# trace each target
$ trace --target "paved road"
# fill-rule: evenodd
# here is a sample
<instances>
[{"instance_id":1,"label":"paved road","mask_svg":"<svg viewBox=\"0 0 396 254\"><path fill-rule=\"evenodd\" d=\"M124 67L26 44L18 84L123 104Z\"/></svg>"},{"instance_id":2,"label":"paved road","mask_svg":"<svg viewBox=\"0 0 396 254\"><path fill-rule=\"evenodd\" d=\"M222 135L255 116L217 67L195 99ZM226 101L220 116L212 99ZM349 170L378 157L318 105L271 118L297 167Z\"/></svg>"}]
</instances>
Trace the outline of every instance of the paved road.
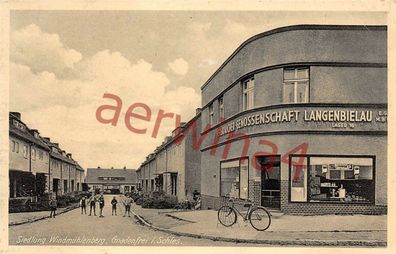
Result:
<instances>
[{"instance_id":1,"label":"paved road","mask_svg":"<svg viewBox=\"0 0 396 254\"><path fill-rule=\"evenodd\" d=\"M118 216L111 216L111 208L110 201L113 196L105 196L105 202L104 215L105 217L82 215L79 209L74 210L58 216L54 219L47 219L28 224L9 227L9 245L71 245L110 245L139 246L182 246L238 246L238 244L185 237L176 236L162 232L153 230L139 224L134 217L122 217L120 210Z\"/></svg>"}]
</instances>

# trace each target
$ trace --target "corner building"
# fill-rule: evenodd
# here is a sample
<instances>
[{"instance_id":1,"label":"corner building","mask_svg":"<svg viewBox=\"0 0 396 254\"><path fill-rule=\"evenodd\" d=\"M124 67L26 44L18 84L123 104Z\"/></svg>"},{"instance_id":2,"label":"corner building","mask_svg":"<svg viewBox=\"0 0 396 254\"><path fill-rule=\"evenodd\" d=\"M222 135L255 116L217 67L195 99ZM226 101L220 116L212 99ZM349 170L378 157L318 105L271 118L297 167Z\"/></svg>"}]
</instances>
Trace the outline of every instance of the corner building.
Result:
<instances>
[{"instance_id":1,"label":"corner building","mask_svg":"<svg viewBox=\"0 0 396 254\"><path fill-rule=\"evenodd\" d=\"M280 28L259 34L245 41L219 68L202 87L202 133L205 137L201 149L201 174L202 208L207 209L217 209L222 203L225 196L252 200L257 204L294 214L349 214L353 213L372 214L383 214L387 212L387 28L383 26L345 26L297 25Z\"/></svg>"}]
</instances>

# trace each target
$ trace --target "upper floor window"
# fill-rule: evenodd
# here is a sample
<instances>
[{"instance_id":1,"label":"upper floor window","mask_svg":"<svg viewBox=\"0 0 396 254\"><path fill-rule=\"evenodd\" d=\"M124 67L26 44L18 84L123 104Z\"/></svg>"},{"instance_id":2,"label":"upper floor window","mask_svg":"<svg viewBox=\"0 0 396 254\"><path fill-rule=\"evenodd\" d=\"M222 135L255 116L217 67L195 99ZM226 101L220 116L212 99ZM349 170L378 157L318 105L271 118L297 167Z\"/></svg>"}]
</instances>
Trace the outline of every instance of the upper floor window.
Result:
<instances>
[{"instance_id":1,"label":"upper floor window","mask_svg":"<svg viewBox=\"0 0 396 254\"><path fill-rule=\"evenodd\" d=\"M209 124L213 124L214 122L214 110L213 103L209 105Z\"/></svg>"},{"instance_id":2,"label":"upper floor window","mask_svg":"<svg viewBox=\"0 0 396 254\"><path fill-rule=\"evenodd\" d=\"M36 160L36 150L37 149L33 148L31 150L31 156L32 160Z\"/></svg>"},{"instance_id":3,"label":"upper floor window","mask_svg":"<svg viewBox=\"0 0 396 254\"><path fill-rule=\"evenodd\" d=\"M23 147L23 154L24 158L28 158L28 147L29 146L25 145Z\"/></svg>"},{"instance_id":4,"label":"upper floor window","mask_svg":"<svg viewBox=\"0 0 396 254\"><path fill-rule=\"evenodd\" d=\"M224 100L222 95L218 100L219 106L219 122L223 121L224 119Z\"/></svg>"},{"instance_id":5,"label":"upper floor window","mask_svg":"<svg viewBox=\"0 0 396 254\"><path fill-rule=\"evenodd\" d=\"M250 79L245 80L242 85L243 85L243 93L242 110L246 110L254 108L254 78L250 78Z\"/></svg>"},{"instance_id":6,"label":"upper floor window","mask_svg":"<svg viewBox=\"0 0 396 254\"><path fill-rule=\"evenodd\" d=\"M302 68L284 69L283 86L283 103L305 103L309 102L309 68Z\"/></svg>"},{"instance_id":7,"label":"upper floor window","mask_svg":"<svg viewBox=\"0 0 396 254\"><path fill-rule=\"evenodd\" d=\"M43 160L44 155L43 152L44 151L39 150L39 159L42 160Z\"/></svg>"}]
</instances>

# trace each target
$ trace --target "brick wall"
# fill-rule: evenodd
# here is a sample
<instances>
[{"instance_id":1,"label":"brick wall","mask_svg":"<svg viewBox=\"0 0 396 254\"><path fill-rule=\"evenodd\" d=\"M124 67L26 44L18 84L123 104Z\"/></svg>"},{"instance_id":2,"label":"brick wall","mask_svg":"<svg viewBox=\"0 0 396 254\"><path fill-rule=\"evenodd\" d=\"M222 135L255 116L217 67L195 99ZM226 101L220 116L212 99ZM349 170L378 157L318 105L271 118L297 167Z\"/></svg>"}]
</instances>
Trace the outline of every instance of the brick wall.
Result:
<instances>
[{"instance_id":1,"label":"brick wall","mask_svg":"<svg viewBox=\"0 0 396 254\"><path fill-rule=\"evenodd\" d=\"M259 181L249 180L249 200L253 201L256 205L261 205L261 194L260 196L261 190L261 182Z\"/></svg>"}]
</instances>

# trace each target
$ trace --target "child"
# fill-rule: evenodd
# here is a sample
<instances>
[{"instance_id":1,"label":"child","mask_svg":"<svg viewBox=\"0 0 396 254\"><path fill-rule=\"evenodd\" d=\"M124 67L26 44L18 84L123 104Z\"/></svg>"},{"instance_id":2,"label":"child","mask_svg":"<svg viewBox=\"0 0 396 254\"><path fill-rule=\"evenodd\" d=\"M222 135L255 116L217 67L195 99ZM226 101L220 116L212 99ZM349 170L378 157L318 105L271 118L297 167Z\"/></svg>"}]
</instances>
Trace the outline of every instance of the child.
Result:
<instances>
[{"instance_id":1,"label":"child","mask_svg":"<svg viewBox=\"0 0 396 254\"><path fill-rule=\"evenodd\" d=\"M83 211L86 215L86 197L84 196L83 195L80 202L81 210L81 214L83 214Z\"/></svg>"},{"instance_id":2,"label":"child","mask_svg":"<svg viewBox=\"0 0 396 254\"><path fill-rule=\"evenodd\" d=\"M112 208L112 217L114 213L115 215L116 216L117 216L116 209L117 209L117 205L118 201L117 201L115 196L114 196L111 202Z\"/></svg>"},{"instance_id":3,"label":"child","mask_svg":"<svg viewBox=\"0 0 396 254\"><path fill-rule=\"evenodd\" d=\"M123 217L125 217L128 212L128 217L130 217L130 212L131 204L134 202L131 196L129 195L127 195L127 198L123 201L125 208L125 212Z\"/></svg>"},{"instance_id":4,"label":"child","mask_svg":"<svg viewBox=\"0 0 396 254\"><path fill-rule=\"evenodd\" d=\"M100 212L100 216L98 217L104 217L103 214L103 210L105 203L103 193L102 193L99 198L99 204Z\"/></svg>"},{"instance_id":5,"label":"child","mask_svg":"<svg viewBox=\"0 0 396 254\"><path fill-rule=\"evenodd\" d=\"M50 218L53 218L51 217L55 218L56 214L57 205L57 201L55 196L52 196L49 202L50 210L51 210L50 214Z\"/></svg>"},{"instance_id":6,"label":"child","mask_svg":"<svg viewBox=\"0 0 396 254\"><path fill-rule=\"evenodd\" d=\"M89 200L90 207L90 211L89 215L90 217L93 209L94 215L95 217L96 215L96 199L94 194L93 192Z\"/></svg>"}]
</instances>

